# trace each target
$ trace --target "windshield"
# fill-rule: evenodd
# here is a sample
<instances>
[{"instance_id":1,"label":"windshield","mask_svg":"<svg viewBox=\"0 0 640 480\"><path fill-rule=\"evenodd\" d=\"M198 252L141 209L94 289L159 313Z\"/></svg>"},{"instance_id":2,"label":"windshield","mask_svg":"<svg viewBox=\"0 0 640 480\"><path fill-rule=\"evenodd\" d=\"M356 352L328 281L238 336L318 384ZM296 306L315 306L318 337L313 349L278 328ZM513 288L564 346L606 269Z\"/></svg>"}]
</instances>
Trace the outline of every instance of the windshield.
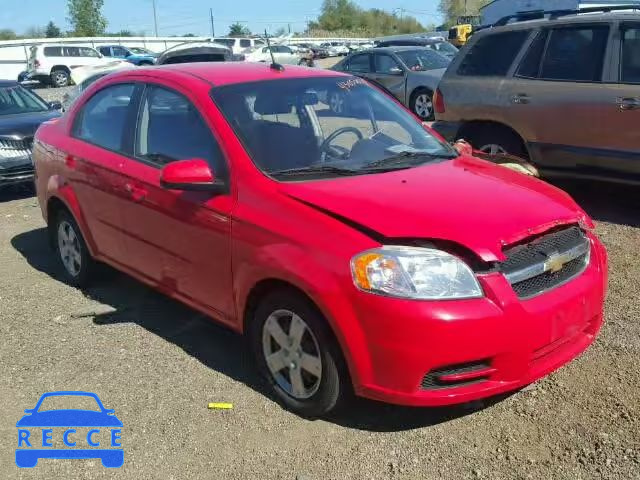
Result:
<instances>
[{"instance_id":1,"label":"windshield","mask_svg":"<svg viewBox=\"0 0 640 480\"><path fill-rule=\"evenodd\" d=\"M428 47L436 51L440 52L444 54L455 54L459 51L456 47L452 45L448 42L440 42L436 43L433 43L428 45Z\"/></svg>"},{"instance_id":2,"label":"windshield","mask_svg":"<svg viewBox=\"0 0 640 480\"><path fill-rule=\"evenodd\" d=\"M49 110L48 105L31 92L20 86L13 86L9 87L0 88L0 115L7 115L27 113L40 112Z\"/></svg>"},{"instance_id":3,"label":"windshield","mask_svg":"<svg viewBox=\"0 0 640 480\"><path fill-rule=\"evenodd\" d=\"M414 50L398 51L397 54L405 65L410 69L414 71L425 71L429 70L447 68L451 60L432 50L424 49L418 49Z\"/></svg>"},{"instance_id":4,"label":"windshield","mask_svg":"<svg viewBox=\"0 0 640 480\"><path fill-rule=\"evenodd\" d=\"M312 78L278 80L225 86L212 89L212 97L233 127L257 166L264 172L280 180L289 180L312 173L320 177L329 177L348 174L355 175L408 168L428 162L439 161L457 156L452 148L429 134L413 116L385 94L356 77L318 77Z\"/></svg>"}]
</instances>

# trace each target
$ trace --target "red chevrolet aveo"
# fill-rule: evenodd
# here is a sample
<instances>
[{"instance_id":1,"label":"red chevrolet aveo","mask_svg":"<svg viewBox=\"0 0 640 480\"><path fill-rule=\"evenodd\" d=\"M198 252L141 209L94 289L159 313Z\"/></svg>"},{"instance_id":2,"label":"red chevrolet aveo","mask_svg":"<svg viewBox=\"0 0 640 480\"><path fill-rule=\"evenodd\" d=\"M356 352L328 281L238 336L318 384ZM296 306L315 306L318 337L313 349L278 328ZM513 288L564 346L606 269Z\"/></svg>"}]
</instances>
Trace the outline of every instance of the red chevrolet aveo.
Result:
<instances>
[{"instance_id":1,"label":"red chevrolet aveo","mask_svg":"<svg viewBox=\"0 0 640 480\"><path fill-rule=\"evenodd\" d=\"M390 97L359 79L335 72L289 67L283 71L261 64L190 64L127 71L110 75L91 85L62 119L43 125L37 132L34 150L39 201L54 245L70 284L85 284L96 261L108 263L248 336L260 368L279 400L295 412L316 417L333 409L350 393L397 404L431 406L464 402L518 389L567 363L589 347L602 324L606 279L606 253L585 213L563 192L540 181L455 151ZM338 93L345 106L338 115L326 103Z\"/></svg>"}]
</instances>

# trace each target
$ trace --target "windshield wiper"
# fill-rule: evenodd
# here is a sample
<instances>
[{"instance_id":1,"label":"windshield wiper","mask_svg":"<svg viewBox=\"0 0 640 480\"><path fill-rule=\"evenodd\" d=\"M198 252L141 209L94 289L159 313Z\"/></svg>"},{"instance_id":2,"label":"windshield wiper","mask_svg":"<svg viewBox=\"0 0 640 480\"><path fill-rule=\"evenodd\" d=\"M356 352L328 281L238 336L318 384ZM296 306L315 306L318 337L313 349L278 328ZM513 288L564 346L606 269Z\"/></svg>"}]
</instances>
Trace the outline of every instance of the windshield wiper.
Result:
<instances>
[{"instance_id":1,"label":"windshield wiper","mask_svg":"<svg viewBox=\"0 0 640 480\"><path fill-rule=\"evenodd\" d=\"M386 169L391 167L410 168L410 167L420 165L429 161L455 158L450 155L445 154L439 155L422 152L407 151L364 165L364 169L368 170L380 168L384 168Z\"/></svg>"},{"instance_id":2,"label":"windshield wiper","mask_svg":"<svg viewBox=\"0 0 640 480\"><path fill-rule=\"evenodd\" d=\"M330 173L328 174L346 175L344 176L352 175L356 175L360 173L358 170L347 169L330 165L319 165L317 166L303 167L297 168L278 170L271 172L267 172L272 176L289 176L308 175Z\"/></svg>"}]
</instances>

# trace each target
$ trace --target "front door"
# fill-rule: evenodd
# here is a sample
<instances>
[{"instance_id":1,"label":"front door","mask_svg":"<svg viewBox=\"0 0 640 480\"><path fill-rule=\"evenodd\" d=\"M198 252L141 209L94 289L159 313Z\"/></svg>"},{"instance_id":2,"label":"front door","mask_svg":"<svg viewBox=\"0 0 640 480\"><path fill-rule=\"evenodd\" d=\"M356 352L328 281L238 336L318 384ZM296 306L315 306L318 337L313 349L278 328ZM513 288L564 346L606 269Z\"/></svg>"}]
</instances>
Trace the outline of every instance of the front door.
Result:
<instances>
[{"instance_id":1,"label":"front door","mask_svg":"<svg viewBox=\"0 0 640 480\"><path fill-rule=\"evenodd\" d=\"M370 78L376 83L383 87L403 103L407 103L406 94L406 73L404 67L390 55L386 53L374 53L374 70Z\"/></svg>"},{"instance_id":2,"label":"front door","mask_svg":"<svg viewBox=\"0 0 640 480\"><path fill-rule=\"evenodd\" d=\"M127 147L127 134L134 126L137 109L137 97L140 89L131 83L124 83L109 86L97 92L80 108L76 116L65 154L69 180L78 199L84 218L99 254L120 263L124 252L125 239L122 226L122 212L126 209L128 201L121 170Z\"/></svg>"},{"instance_id":3,"label":"front door","mask_svg":"<svg viewBox=\"0 0 640 480\"><path fill-rule=\"evenodd\" d=\"M135 139L134 158L126 160L123 169L127 177L125 187L130 195L130 201L123 213L127 237L128 265L146 279L170 293L175 292L196 306L212 311L220 321L225 321L233 316L232 286L231 275L230 220L232 200L230 194L213 194L209 192L189 192L166 190L159 185L161 168L172 161L199 158L208 161L217 178L228 181L227 166L219 146L211 130L194 104L187 97L188 93L164 86L148 84L141 100Z\"/></svg>"}]
</instances>

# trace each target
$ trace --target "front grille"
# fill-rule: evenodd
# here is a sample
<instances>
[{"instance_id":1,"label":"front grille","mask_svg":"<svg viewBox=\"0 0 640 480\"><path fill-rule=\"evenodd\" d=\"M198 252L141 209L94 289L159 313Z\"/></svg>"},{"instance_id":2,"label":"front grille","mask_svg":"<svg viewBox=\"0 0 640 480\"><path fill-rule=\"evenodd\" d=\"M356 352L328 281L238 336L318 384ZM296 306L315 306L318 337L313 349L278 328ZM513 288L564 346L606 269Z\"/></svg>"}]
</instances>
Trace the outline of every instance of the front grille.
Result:
<instances>
[{"instance_id":1,"label":"front grille","mask_svg":"<svg viewBox=\"0 0 640 480\"><path fill-rule=\"evenodd\" d=\"M0 139L0 157L9 158L17 158L29 156L31 155L33 143L33 137L26 137L20 140L12 139Z\"/></svg>"},{"instance_id":2,"label":"front grille","mask_svg":"<svg viewBox=\"0 0 640 480\"><path fill-rule=\"evenodd\" d=\"M507 249L504 253L507 260L501 263L500 269L505 275L519 298L525 299L533 297L564 284L580 274L585 269L589 259L590 251L590 243L583 231L579 227L575 226L538 237L528 243Z\"/></svg>"},{"instance_id":3,"label":"front grille","mask_svg":"<svg viewBox=\"0 0 640 480\"><path fill-rule=\"evenodd\" d=\"M433 370L427 373L423 378L421 384L421 389L426 390L435 390L447 388L466 386L485 381L486 377L475 378L456 382L443 382L440 378L445 376L452 375L476 372L480 372L491 368L489 361L484 360L448 366Z\"/></svg>"}]
</instances>

